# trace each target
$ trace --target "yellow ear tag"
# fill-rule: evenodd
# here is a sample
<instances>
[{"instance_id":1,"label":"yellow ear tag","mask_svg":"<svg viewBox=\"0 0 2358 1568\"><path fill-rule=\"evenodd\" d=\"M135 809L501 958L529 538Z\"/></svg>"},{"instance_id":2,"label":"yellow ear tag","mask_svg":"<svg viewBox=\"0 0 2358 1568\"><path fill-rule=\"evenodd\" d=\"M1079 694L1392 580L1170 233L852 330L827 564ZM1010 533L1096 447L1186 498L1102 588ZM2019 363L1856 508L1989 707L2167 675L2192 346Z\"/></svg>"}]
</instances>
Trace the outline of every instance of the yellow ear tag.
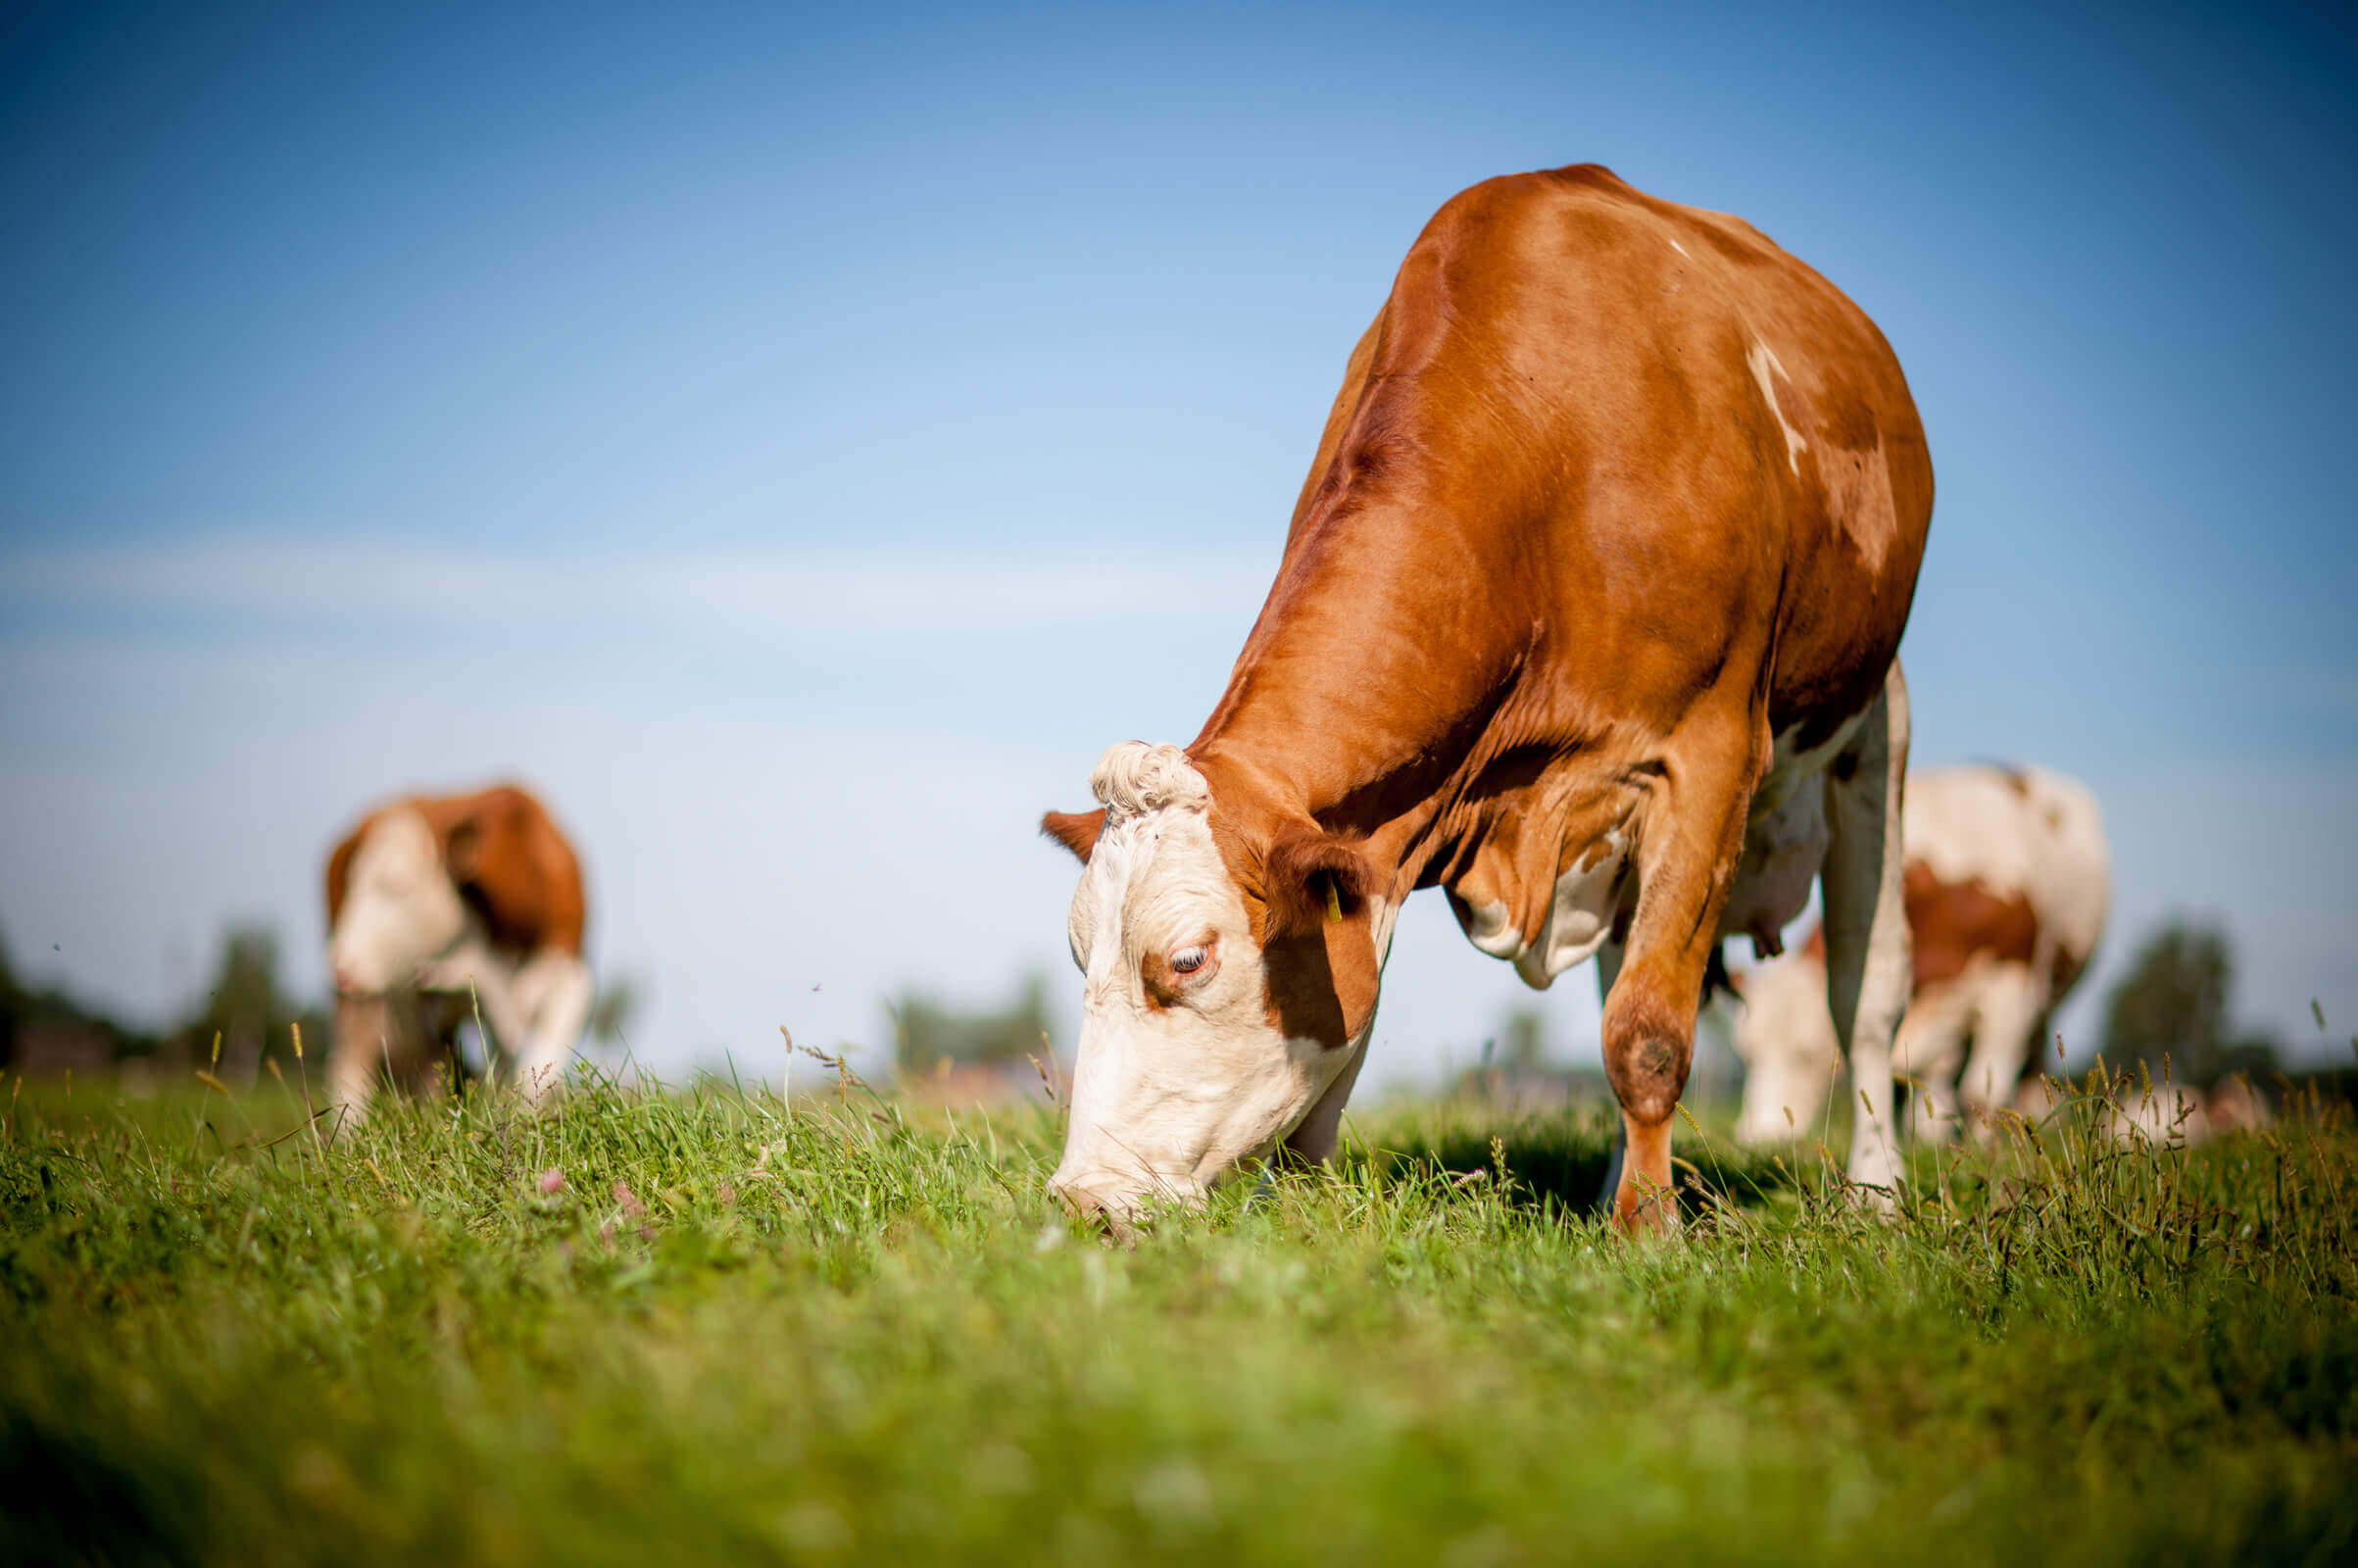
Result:
<instances>
[{"instance_id":1,"label":"yellow ear tag","mask_svg":"<svg viewBox=\"0 0 2358 1568\"><path fill-rule=\"evenodd\" d=\"M1340 923L1344 917L1337 884L1330 878L1326 886L1327 898L1327 919L1329 924Z\"/></svg>"}]
</instances>

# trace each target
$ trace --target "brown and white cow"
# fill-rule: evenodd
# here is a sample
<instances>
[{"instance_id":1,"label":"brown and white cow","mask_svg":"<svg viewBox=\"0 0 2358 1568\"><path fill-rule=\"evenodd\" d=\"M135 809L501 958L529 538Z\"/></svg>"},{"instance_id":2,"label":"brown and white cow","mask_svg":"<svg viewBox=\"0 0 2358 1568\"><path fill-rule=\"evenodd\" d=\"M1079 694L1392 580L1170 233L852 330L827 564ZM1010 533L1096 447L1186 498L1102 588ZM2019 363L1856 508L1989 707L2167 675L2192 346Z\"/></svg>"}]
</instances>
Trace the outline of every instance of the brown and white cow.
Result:
<instances>
[{"instance_id":1,"label":"brown and white cow","mask_svg":"<svg viewBox=\"0 0 2358 1568\"><path fill-rule=\"evenodd\" d=\"M1834 287L1743 220L1659 200L1587 166L1489 180L1451 199L1427 225L1352 355L1295 511L1279 573L1219 704L1190 747L1114 745L1092 774L1101 809L1042 821L1085 862L1067 932L1086 984L1067 1144L1052 1184L1070 1204L1121 1224L1157 1198L1191 1201L1241 1162L1283 1147L1323 1159L1363 1056L1395 918L1409 892L1442 886L1471 941L1540 987L1593 955L1601 957L1605 1057L1629 1141L1614 1210L1626 1229L1669 1224L1670 1121L1685 1081L1706 967L1724 932L1774 948L1822 872L1830 922L1832 1004L1871 1107L1851 1152L1854 1176L1877 1186L1895 1180L1889 1051L1909 988L1897 826L1909 719L1895 657L1926 539L1934 486L1924 435L1898 364L1874 324Z\"/></svg>"},{"instance_id":2,"label":"brown and white cow","mask_svg":"<svg viewBox=\"0 0 2358 1568\"><path fill-rule=\"evenodd\" d=\"M364 1113L381 1075L407 1086L420 1082L463 1022L477 1010L528 1100L538 1102L554 1091L588 1020L594 989L582 953L585 907L577 856L541 804L522 788L504 785L465 796L409 798L372 810L330 854L325 876L331 966L338 997L330 1097L355 1116Z\"/></svg>"},{"instance_id":3,"label":"brown and white cow","mask_svg":"<svg viewBox=\"0 0 2358 1568\"><path fill-rule=\"evenodd\" d=\"M1897 1068L1919 1085L1910 1119L1921 1132L1945 1138L1955 1127L1959 1102L1976 1113L2010 1102L2024 1068L2036 1063L2047 1017L2076 985L2104 930L2110 897L2110 858L2099 807L2079 781L2047 769L1976 763L1921 770L1908 780L1904 810L1905 903L1913 935L1914 997L1893 1053ZM1744 974L1734 1043L1747 1067L1739 1137L1755 1144L1791 1140L1824 1110L1839 1058L1826 998L1823 945L1815 936L1802 954Z\"/></svg>"}]
</instances>

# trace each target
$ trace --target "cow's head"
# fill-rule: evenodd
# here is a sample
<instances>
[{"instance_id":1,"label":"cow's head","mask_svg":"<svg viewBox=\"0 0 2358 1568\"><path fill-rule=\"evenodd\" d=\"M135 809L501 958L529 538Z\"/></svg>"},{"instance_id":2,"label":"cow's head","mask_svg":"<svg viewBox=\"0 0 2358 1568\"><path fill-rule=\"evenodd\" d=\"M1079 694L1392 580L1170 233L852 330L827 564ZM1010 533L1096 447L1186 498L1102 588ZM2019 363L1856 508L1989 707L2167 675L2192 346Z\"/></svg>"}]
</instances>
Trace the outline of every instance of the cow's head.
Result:
<instances>
[{"instance_id":1,"label":"cow's head","mask_svg":"<svg viewBox=\"0 0 2358 1568\"><path fill-rule=\"evenodd\" d=\"M1042 827L1085 862L1068 917L1068 941L1086 986L1066 1146L1051 1187L1077 1209L1122 1223L1158 1200L1193 1202L1220 1178L1293 1135L1357 1055L1372 1023L1389 918L1369 865L1356 849L1304 816L1286 818L1223 808L1205 777L1179 748L1129 742L1108 749L1091 779L1102 809L1084 814L1048 813Z\"/></svg>"},{"instance_id":2,"label":"cow's head","mask_svg":"<svg viewBox=\"0 0 2358 1568\"><path fill-rule=\"evenodd\" d=\"M417 808L401 807L374 814L334 852L328 868L329 955L337 990L344 995L372 996L415 982L422 966L458 943L467 926L467 910L458 886L475 843L476 825L465 820L438 831Z\"/></svg>"},{"instance_id":3,"label":"cow's head","mask_svg":"<svg viewBox=\"0 0 2358 1568\"><path fill-rule=\"evenodd\" d=\"M1745 1081L1737 1136L1744 1143L1759 1146L1793 1141L1804 1135L1826 1105L1840 1053L1828 1001L1826 967L1810 954L1756 967L1734 979L1743 1004L1733 1032L1734 1047L1745 1064Z\"/></svg>"}]
</instances>

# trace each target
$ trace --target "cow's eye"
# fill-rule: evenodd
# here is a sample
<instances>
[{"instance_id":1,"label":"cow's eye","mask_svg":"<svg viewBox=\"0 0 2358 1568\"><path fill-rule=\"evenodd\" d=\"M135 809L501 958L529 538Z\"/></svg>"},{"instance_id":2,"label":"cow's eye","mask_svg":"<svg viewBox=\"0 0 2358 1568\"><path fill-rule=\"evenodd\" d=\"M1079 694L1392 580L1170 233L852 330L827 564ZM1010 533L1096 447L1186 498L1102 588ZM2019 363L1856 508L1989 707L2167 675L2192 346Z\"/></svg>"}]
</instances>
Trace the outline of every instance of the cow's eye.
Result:
<instances>
[{"instance_id":1,"label":"cow's eye","mask_svg":"<svg viewBox=\"0 0 2358 1568\"><path fill-rule=\"evenodd\" d=\"M1203 967L1208 956L1206 949L1199 945L1179 950L1171 956L1170 966L1175 973L1183 975L1195 973Z\"/></svg>"}]
</instances>

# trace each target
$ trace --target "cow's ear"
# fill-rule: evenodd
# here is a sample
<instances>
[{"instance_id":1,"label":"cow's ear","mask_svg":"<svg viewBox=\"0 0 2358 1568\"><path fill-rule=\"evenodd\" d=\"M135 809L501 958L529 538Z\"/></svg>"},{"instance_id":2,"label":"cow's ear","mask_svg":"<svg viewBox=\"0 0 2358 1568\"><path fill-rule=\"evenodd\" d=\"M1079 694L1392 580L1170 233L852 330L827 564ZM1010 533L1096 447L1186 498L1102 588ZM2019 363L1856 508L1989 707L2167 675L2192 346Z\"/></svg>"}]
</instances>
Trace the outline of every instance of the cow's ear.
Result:
<instances>
[{"instance_id":1,"label":"cow's ear","mask_svg":"<svg viewBox=\"0 0 2358 1568\"><path fill-rule=\"evenodd\" d=\"M1301 935L1355 918L1361 913L1374 886L1374 876L1363 856L1354 846L1306 822L1280 831L1263 856L1264 889L1272 931Z\"/></svg>"},{"instance_id":2,"label":"cow's ear","mask_svg":"<svg viewBox=\"0 0 2358 1568\"><path fill-rule=\"evenodd\" d=\"M455 820L444 830L443 847L445 865L454 881L466 882L474 874L481 855L483 832L479 818L471 814Z\"/></svg>"},{"instance_id":3,"label":"cow's ear","mask_svg":"<svg viewBox=\"0 0 2358 1568\"><path fill-rule=\"evenodd\" d=\"M1355 846L1304 822L1281 831L1263 854L1264 896L1270 914L1263 944L1271 1001L1289 1036L1313 1038L1332 1049L1362 1038L1371 1023L1381 981L1370 904L1378 883L1368 861Z\"/></svg>"},{"instance_id":4,"label":"cow's ear","mask_svg":"<svg viewBox=\"0 0 2358 1568\"><path fill-rule=\"evenodd\" d=\"M1105 823L1106 811L1102 808L1088 812L1072 813L1052 810L1045 813L1040 824L1042 833L1064 846L1085 865L1089 862Z\"/></svg>"},{"instance_id":5,"label":"cow's ear","mask_svg":"<svg viewBox=\"0 0 2358 1568\"><path fill-rule=\"evenodd\" d=\"M366 820L331 850L326 871L326 896L328 928L333 931L348 892L351 865L361 841L369 823Z\"/></svg>"}]
</instances>

